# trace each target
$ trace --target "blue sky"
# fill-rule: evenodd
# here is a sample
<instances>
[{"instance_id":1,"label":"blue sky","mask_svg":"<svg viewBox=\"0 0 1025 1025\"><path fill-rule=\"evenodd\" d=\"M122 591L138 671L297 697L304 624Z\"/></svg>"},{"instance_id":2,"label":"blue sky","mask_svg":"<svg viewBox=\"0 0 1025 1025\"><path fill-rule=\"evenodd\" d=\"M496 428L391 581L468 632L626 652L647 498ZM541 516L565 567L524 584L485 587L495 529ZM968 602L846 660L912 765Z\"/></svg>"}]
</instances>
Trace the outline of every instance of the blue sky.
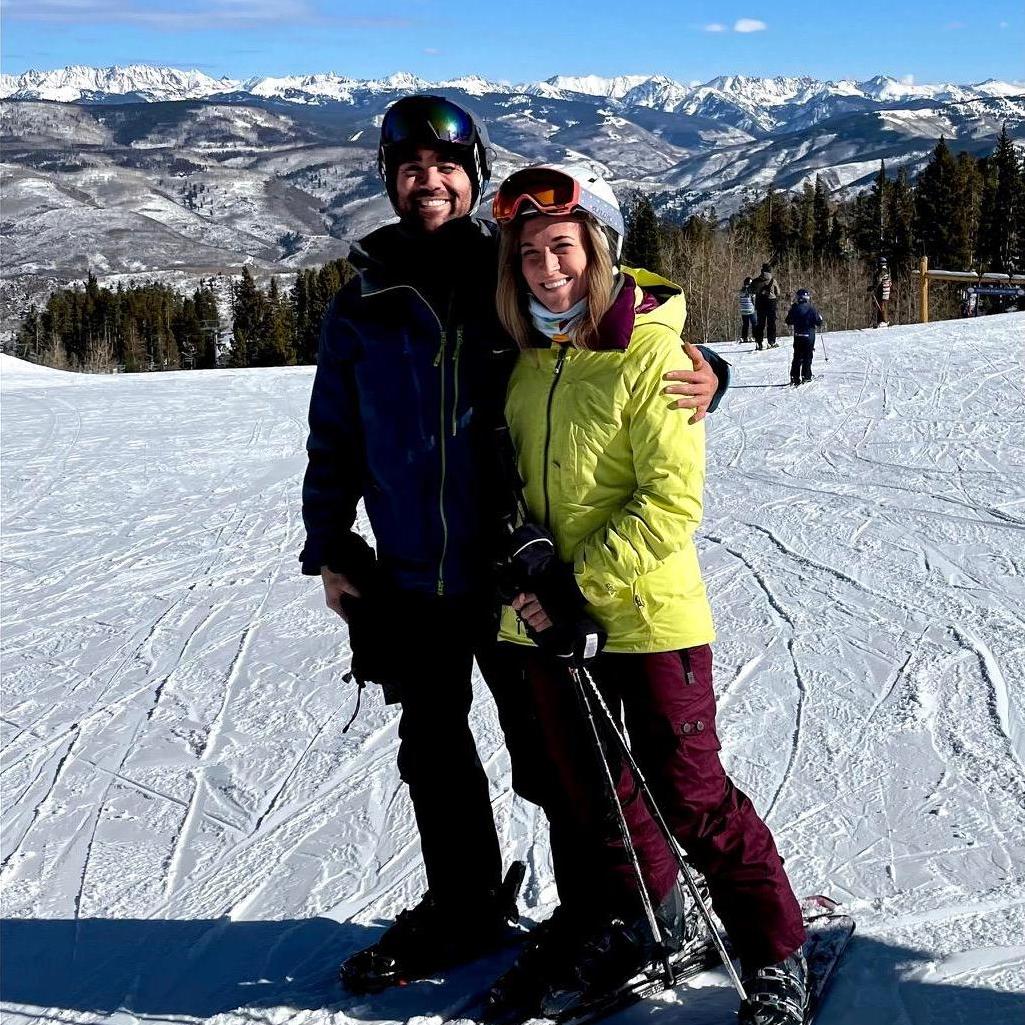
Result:
<instances>
[{"instance_id":1,"label":"blue sky","mask_svg":"<svg viewBox=\"0 0 1025 1025\"><path fill-rule=\"evenodd\" d=\"M819 78L866 77L880 73L929 81L1025 80L1025 9L1020 0L994 0L990 2L847 0L841 4L795 0L716 2L593 0L319 0L3 0L0 65L6 73L76 64L154 63L240 77L333 71L357 77L379 77L403 69L433 80L476 72L489 78L522 81L564 74L664 73L685 83L727 73L760 75L809 74Z\"/></svg>"}]
</instances>

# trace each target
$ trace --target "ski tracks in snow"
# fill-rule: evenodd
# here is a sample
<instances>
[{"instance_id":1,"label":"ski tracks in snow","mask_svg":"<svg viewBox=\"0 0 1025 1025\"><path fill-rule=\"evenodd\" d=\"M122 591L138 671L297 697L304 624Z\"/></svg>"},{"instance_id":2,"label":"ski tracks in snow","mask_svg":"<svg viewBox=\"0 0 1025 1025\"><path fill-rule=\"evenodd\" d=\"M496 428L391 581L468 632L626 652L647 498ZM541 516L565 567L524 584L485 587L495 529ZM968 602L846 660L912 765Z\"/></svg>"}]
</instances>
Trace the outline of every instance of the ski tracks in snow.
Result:
<instances>
[{"instance_id":1,"label":"ski tracks in snow","mask_svg":"<svg viewBox=\"0 0 1025 1025\"><path fill-rule=\"evenodd\" d=\"M297 573L299 488L311 370L304 368L88 379L3 364L3 479L5 609L2 743L4 915L17 918L203 919L213 932L236 920L305 922L319 915L358 926L393 915L424 887L411 811L394 763L396 714L372 688L350 733L341 733L355 695L340 682L348 661L344 629L323 607L319 586ZM830 891L855 909L861 938L849 957L851 976L897 978L874 989L872 1019L881 1024L925 1021L922 988L1025 988L1020 945L1025 904L1025 770L1022 766L1025 592L1020 485L1023 422L1021 370L1005 360L1025 317L829 336L830 360L810 389L770 388L786 377L789 352L729 353L755 386L736 390L709 423L706 515L699 546L717 623L716 670L724 761L773 827L797 889ZM513 794L494 709L480 685L472 714L507 858L526 858L525 912L538 920L555 901L543 816ZM325 979L321 1011L244 1006L217 1016L220 1025L293 1019L349 1024L357 1018ZM838 999L826 1009L822 1025L855 1025L853 1019ZM697 1002L692 1025L719 1025L722 1013ZM51 1007L41 1018L85 1023L82 1010ZM167 986L192 985L186 959ZM312 951L294 974L315 970ZM932 960L898 960L913 948Z\"/></svg>"}]
</instances>

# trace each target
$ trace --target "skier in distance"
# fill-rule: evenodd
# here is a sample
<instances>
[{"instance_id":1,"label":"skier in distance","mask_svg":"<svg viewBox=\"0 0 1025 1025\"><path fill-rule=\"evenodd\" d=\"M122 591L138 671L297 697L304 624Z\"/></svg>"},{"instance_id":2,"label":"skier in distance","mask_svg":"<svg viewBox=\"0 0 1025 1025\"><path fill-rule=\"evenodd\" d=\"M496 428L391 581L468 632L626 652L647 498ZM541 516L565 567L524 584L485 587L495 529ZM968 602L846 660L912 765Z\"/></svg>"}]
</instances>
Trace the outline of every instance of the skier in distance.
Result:
<instances>
[{"instance_id":1,"label":"skier in distance","mask_svg":"<svg viewBox=\"0 0 1025 1025\"><path fill-rule=\"evenodd\" d=\"M872 282L868 290L872 298L875 326L877 328L884 328L889 325L888 306L891 294L892 282L887 259L881 255L878 259Z\"/></svg>"},{"instance_id":2,"label":"skier in distance","mask_svg":"<svg viewBox=\"0 0 1025 1025\"><path fill-rule=\"evenodd\" d=\"M822 327L824 322L820 314L811 302L811 292L807 289L799 289L785 319L785 323L793 327L793 357L790 372L790 384L796 387L811 380L817 327Z\"/></svg>"},{"instance_id":3,"label":"skier in distance","mask_svg":"<svg viewBox=\"0 0 1025 1025\"><path fill-rule=\"evenodd\" d=\"M747 342L756 328L756 321L755 296L751 288L753 280L751 277L746 277L738 293L739 310L741 318L741 335L740 342Z\"/></svg>"},{"instance_id":4,"label":"skier in distance","mask_svg":"<svg viewBox=\"0 0 1025 1025\"><path fill-rule=\"evenodd\" d=\"M755 296L756 320L754 336L757 350L763 349L763 340L767 338L768 346L772 348L777 347L777 312L780 295L780 288L772 273L773 269L769 262L762 265L761 272L752 283L751 288Z\"/></svg>"}]
</instances>

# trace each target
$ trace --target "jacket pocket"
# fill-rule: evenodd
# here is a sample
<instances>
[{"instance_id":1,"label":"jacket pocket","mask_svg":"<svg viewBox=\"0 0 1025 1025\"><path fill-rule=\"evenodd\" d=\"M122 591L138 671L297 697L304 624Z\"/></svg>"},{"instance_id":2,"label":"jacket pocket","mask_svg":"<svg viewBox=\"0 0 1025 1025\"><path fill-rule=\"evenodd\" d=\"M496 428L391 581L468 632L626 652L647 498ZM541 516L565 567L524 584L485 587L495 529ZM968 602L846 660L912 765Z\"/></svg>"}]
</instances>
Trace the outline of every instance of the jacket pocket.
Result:
<instances>
[{"instance_id":1,"label":"jacket pocket","mask_svg":"<svg viewBox=\"0 0 1025 1025\"><path fill-rule=\"evenodd\" d=\"M706 645L691 649L678 650L682 671L682 683L680 699L676 711L675 732L685 750L696 752L717 752L722 749L716 730L716 707L711 670L711 649Z\"/></svg>"}]
</instances>

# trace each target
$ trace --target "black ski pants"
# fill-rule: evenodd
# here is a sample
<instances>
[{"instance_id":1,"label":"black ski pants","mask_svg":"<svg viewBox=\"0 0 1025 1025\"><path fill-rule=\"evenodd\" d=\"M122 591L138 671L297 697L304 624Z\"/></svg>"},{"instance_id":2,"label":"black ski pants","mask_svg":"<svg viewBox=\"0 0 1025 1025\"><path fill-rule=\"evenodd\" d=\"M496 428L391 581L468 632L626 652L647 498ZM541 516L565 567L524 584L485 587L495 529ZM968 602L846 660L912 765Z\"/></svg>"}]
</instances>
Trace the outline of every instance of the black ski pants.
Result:
<instances>
[{"instance_id":1,"label":"black ski pants","mask_svg":"<svg viewBox=\"0 0 1025 1025\"><path fill-rule=\"evenodd\" d=\"M814 353L815 339L809 336L795 335L793 341L793 357L790 372L790 378L792 385L812 380L812 364Z\"/></svg>"},{"instance_id":2,"label":"black ski pants","mask_svg":"<svg viewBox=\"0 0 1025 1025\"><path fill-rule=\"evenodd\" d=\"M417 823L429 890L438 901L477 911L501 882L502 858L492 810L489 783L467 720L472 702L472 670L475 657L495 701L512 765L512 787L524 799L543 806L552 775L546 768L546 751L532 704L524 696L525 655L514 646L495 643L496 627L487 599L436 598L424 595L404 595L395 603L396 639L411 654L396 693L401 705L398 763L401 778L407 783Z\"/></svg>"},{"instance_id":3,"label":"black ski pants","mask_svg":"<svg viewBox=\"0 0 1025 1025\"><path fill-rule=\"evenodd\" d=\"M756 300L756 319L754 336L756 345L761 347L765 338L771 346L776 344L777 330L777 302L772 299L763 298L759 296Z\"/></svg>"}]
</instances>

